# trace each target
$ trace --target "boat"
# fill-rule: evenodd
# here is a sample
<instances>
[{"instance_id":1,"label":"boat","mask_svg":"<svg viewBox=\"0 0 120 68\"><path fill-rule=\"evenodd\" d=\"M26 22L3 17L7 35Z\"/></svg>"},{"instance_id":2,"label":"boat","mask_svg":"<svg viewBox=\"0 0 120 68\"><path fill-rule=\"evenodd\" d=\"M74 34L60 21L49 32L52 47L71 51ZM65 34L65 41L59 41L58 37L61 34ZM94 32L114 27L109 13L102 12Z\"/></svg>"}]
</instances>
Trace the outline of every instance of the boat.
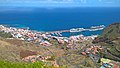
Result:
<instances>
[{"instance_id":1,"label":"boat","mask_svg":"<svg viewBox=\"0 0 120 68\"><path fill-rule=\"evenodd\" d=\"M99 25L101 26L91 26L91 28L105 28L105 26L103 25Z\"/></svg>"},{"instance_id":2,"label":"boat","mask_svg":"<svg viewBox=\"0 0 120 68\"><path fill-rule=\"evenodd\" d=\"M75 28L77 29L74 28L69 30L71 31L69 32L78 32L85 31L85 29L83 28Z\"/></svg>"},{"instance_id":3,"label":"boat","mask_svg":"<svg viewBox=\"0 0 120 68\"><path fill-rule=\"evenodd\" d=\"M106 27L103 25L99 25L101 26L92 26L89 30L89 31L93 31L102 30Z\"/></svg>"},{"instance_id":4,"label":"boat","mask_svg":"<svg viewBox=\"0 0 120 68\"><path fill-rule=\"evenodd\" d=\"M70 29L70 32L77 32L77 29L73 28L74 29Z\"/></svg>"}]
</instances>

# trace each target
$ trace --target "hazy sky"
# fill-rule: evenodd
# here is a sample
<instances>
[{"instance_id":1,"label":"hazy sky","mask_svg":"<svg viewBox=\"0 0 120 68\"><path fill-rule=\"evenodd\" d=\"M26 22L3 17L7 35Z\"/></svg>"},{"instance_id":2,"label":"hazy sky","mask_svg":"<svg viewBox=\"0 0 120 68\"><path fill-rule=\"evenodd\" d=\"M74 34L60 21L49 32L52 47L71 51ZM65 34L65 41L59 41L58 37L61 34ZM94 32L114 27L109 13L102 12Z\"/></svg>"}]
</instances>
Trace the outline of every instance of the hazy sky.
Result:
<instances>
[{"instance_id":1,"label":"hazy sky","mask_svg":"<svg viewBox=\"0 0 120 68\"><path fill-rule=\"evenodd\" d=\"M0 0L0 6L10 6L8 7L12 6L25 7L87 7L85 6L90 7L120 7L120 0Z\"/></svg>"}]
</instances>

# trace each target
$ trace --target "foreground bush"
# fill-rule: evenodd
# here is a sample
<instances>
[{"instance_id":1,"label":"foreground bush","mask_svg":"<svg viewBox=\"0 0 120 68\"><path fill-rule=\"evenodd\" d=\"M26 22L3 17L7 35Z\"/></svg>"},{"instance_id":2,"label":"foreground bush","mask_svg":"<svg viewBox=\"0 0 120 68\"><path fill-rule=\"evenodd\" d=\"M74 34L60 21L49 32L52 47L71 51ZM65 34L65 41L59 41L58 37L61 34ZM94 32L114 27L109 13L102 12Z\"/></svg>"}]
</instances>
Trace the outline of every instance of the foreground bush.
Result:
<instances>
[{"instance_id":1,"label":"foreground bush","mask_svg":"<svg viewBox=\"0 0 120 68\"><path fill-rule=\"evenodd\" d=\"M11 38L14 37L10 34L12 33L7 33L3 31L0 31L0 37L7 38Z\"/></svg>"},{"instance_id":2,"label":"foreground bush","mask_svg":"<svg viewBox=\"0 0 120 68\"><path fill-rule=\"evenodd\" d=\"M55 68L52 66L45 66L44 63L40 62L30 63L25 63L15 62L1 61L0 62L0 68Z\"/></svg>"}]
</instances>

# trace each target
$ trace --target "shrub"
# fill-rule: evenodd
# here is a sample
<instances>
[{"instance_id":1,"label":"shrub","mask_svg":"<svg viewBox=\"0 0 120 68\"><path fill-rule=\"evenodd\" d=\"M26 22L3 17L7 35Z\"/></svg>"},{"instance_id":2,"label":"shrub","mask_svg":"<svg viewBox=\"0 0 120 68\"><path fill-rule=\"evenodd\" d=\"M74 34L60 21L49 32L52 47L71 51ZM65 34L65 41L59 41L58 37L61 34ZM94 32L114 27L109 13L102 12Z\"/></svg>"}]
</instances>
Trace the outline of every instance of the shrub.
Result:
<instances>
[{"instance_id":1,"label":"shrub","mask_svg":"<svg viewBox=\"0 0 120 68\"><path fill-rule=\"evenodd\" d=\"M14 62L4 61L0 61L0 67L3 68L55 68L52 66L45 66L43 62L39 62L31 63L26 63Z\"/></svg>"},{"instance_id":2,"label":"shrub","mask_svg":"<svg viewBox=\"0 0 120 68\"><path fill-rule=\"evenodd\" d=\"M0 37L7 38L11 38L14 37L10 34L12 33L7 33L3 31L0 31Z\"/></svg>"}]
</instances>

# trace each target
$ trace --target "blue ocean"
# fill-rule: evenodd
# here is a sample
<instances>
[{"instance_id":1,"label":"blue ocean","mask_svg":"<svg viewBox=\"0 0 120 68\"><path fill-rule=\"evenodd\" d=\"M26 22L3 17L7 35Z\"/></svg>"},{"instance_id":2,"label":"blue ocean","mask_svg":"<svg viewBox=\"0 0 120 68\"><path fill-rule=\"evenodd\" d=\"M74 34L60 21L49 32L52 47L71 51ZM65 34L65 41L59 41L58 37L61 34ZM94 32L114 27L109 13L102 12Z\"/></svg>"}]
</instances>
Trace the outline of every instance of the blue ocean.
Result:
<instances>
[{"instance_id":1,"label":"blue ocean","mask_svg":"<svg viewBox=\"0 0 120 68\"><path fill-rule=\"evenodd\" d=\"M116 7L112 8L113 7L106 8L108 7L104 8L101 7L97 8L91 8L87 7L89 8L53 8L55 9L51 8L35 8L31 10L25 11L23 10L22 12L22 9L16 10L1 11L0 14L0 24L11 25L9 26L20 27L30 27L31 30L44 31L49 31L64 30L74 28L90 28L92 26L104 25L107 26L112 23L116 22L120 22L120 8L114 8ZM74 33L77 34L81 34L81 33L85 35L100 34L103 32L101 31L96 31L92 32L86 32ZM69 33L63 33L64 36L69 36Z\"/></svg>"}]
</instances>

